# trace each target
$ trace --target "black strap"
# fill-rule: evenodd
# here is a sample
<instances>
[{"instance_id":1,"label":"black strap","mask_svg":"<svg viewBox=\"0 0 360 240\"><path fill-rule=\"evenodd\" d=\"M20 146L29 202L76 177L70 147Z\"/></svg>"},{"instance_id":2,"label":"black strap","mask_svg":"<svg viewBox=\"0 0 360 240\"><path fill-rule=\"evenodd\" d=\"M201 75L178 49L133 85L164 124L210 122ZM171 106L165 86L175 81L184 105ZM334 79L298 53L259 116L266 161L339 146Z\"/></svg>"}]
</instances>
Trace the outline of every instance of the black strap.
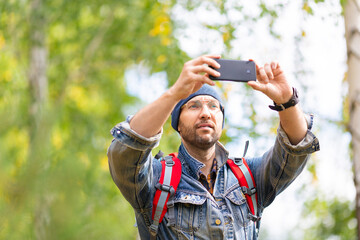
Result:
<instances>
[{"instance_id":1,"label":"black strap","mask_svg":"<svg viewBox=\"0 0 360 240\"><path fill-rule=\"evenodd\" d=\"M274 102L274 106L270 105L269 106L270 109L277 111L282 111L286 109L296 105L299 101L298 93L297 92L296 88L293 88L293 94L290 100L287 102L283 104L278 104Z\"/></svg>"},{"instance_id":2,"label":"black strap","mask_svg":"<svg viewBox=\"0 0 360 240\"><path fill-rule=\"evenodd\" d=\"M247 140L245 144L244 153L243 154L243 158L244 158L247 152L249 144L249 140Z\"/></svg>"},{"instance_id":3,"label":"black strap","mask_svg":"<svg viewBox=\"0 0 360 240\"><path fill-rule=\"evenodd\" d=\"M163 157L164 153L160 150L155 156L154 158L159 160L159 159Z\"/></svg>"}]
</instances>

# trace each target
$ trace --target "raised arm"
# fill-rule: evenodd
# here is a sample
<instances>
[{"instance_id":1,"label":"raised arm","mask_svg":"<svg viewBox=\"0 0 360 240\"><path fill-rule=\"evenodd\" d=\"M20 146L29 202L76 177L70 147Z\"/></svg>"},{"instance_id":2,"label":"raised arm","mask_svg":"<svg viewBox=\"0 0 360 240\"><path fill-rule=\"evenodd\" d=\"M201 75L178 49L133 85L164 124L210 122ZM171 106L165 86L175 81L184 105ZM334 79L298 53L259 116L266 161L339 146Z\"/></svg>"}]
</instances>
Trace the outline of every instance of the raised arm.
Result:
<instances>
[{"instance_id":1,"label":"raised arm","mask_svg":"<svg viewBox=\"0 0 360 240\"><path fill-rule=\"evenodd\" d=\"M219 76L219 73L210 67L219 68L219 64L212 58L221 58L217 55L205 55L189 61L185 63L181 73L175 84L156 100L145 107L135 114L130 123L130 126L132 130L145 137L151 137L159 133L164 124L170 115L177 102L187 97L201 88L203 84L214 85L214 81L210 80L209 75Z\"/></svg>"},{"instance_id":2,"label":"raised arm","mask_svg":"<svg viewBox=\"0 0 360 240\"><path fill-rule=\"evenodd\" d=\"M293 91L287 80L283 71L280 66L278 62L271 62L271 64L265 64L262 68L256 65L257 73L257 81L251 81L247 84L254 89L262 92L266 95L277 104L283 104L289 101L293 95ZM307 124L303 113L299 105L294 106L279 112L280 123L282 127L286 133L291 143L294 145L298 144L305 136L307 132Z\"/></svg>"}]
</instances>

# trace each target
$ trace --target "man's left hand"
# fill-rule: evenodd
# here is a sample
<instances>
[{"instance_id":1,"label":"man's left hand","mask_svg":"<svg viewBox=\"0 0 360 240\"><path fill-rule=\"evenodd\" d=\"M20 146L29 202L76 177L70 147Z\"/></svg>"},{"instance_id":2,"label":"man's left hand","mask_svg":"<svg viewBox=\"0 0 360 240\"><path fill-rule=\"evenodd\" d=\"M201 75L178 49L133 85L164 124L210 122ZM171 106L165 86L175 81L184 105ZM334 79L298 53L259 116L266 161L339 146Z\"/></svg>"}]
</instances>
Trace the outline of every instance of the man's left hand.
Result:
<instances>
[{"instance_id":1,"label":"man's left hand","mask_svg":"<svg viewBox=\"0 0 360 240\"><path fill-rule=\"evenodd\" d=\"M257 81L249 81L247 84L255 90L263 92L266 95L276 103L281 104L286 103L292 97L293 91L286 78L285 75L278 62L274 61L270 63L266 63L263 67L260 67L256 64Z\"/></svg>"}]
</instances>

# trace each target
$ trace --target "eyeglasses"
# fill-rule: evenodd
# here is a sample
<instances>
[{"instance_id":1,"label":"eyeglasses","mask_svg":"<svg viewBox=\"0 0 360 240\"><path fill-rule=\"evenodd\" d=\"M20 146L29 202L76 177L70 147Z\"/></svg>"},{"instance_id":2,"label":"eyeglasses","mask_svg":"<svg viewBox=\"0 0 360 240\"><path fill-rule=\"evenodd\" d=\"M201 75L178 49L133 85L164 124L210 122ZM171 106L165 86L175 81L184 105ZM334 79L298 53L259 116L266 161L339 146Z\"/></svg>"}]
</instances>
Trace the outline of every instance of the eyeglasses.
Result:
<instances>
[{"instance_id":1,"label":"eyeglasses","mask_svg":"<svg viewBox=\"0 0 360 240\"><path fill-rule=\"evenodd\" d=\"M216 113L222 109L221 104L220 106L219 102L211 100L207 101L193 100L194 101L190 101L183 105L182 108L186 108L187 110L195 112L199 111L204 107L202 106L206 105L210 112Z\"/></svg>"}]
</instances>

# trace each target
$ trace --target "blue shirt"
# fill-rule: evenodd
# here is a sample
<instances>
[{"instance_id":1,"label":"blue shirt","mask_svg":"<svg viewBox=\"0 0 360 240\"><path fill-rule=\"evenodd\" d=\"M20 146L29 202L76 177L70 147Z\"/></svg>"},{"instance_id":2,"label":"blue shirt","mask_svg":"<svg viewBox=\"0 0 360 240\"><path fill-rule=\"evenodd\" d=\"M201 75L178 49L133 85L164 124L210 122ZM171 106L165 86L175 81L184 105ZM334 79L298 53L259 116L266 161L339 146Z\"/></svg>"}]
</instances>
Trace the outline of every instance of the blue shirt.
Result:
<instances>
[{"instance_id":1,"label":"blue shirt","mask_svg":"<svg viewBox=\"0 0 360 240\"><path fill-rule=\"evenodd\" d=\"M212 195L199 181L200 169L205 165L192 157L187 151L185 147L181 144L178 151L178 157L182 164L182 176L174 198L168 201L168 211L159 227L157 239L257 239L255 224L248 217L249 210L244 196L239 185L238 181L226 163L229 156L228 152L218 141L216 145L217 175ZM159 182L161 171L161 163L151 156L152 149L158 145L162 133L147 139L133 131L129 125L130 117L124 122L117 125L110 131L114 138L108 150L108 157L111 176L123 195L134 209L139 232L141 239L150 239L149 227L152 222L152 205L155 192L155 184ZM319 150L319 140L311 133L312 117L308 122L308 131L304 139L295 146L291 144L283 129L279 126L277 136L273 147L260 157L246 159L255 180L258 198L258 210L260 214L274 199L280 193L298 176L303 169L311 153Z\"/></svg>"}]
</instances>

